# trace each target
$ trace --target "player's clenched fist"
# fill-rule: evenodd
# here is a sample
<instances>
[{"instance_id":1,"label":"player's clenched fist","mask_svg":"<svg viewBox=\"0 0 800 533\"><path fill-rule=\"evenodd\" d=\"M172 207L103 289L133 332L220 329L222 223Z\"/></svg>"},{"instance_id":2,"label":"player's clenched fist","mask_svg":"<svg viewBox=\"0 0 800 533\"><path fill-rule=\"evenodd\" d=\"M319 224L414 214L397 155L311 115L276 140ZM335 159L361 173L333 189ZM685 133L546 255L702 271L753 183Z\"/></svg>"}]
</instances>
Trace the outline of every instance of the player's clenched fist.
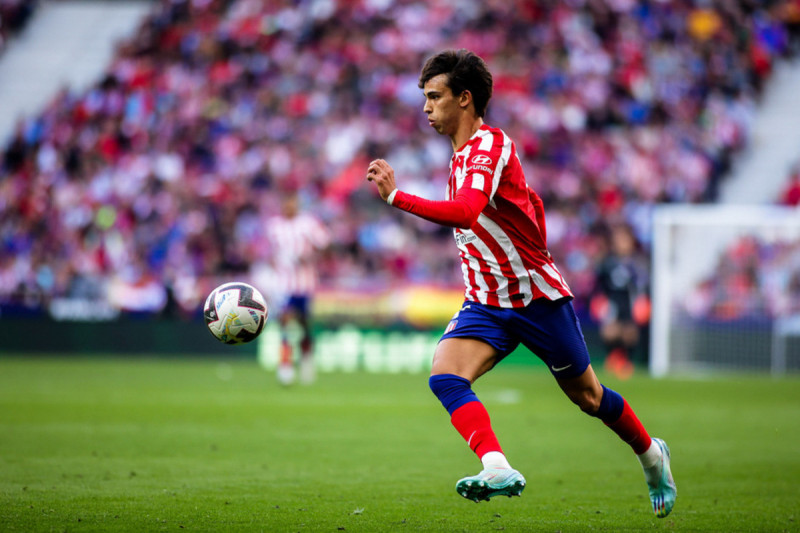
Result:
<instances>
[{"instance_id":1,"label":"player's clenched fist","mask_svg":"<svg viewBox=\"0 0 800 533\"><path fill-rule=\"evenodd\" d=\"M378 189L379 194L383 200L387 200L389 196L396 188L393 168L383 159L372 160L368 167L367 174L367 180L375 183Z\"/></svg>"}]
</instances>

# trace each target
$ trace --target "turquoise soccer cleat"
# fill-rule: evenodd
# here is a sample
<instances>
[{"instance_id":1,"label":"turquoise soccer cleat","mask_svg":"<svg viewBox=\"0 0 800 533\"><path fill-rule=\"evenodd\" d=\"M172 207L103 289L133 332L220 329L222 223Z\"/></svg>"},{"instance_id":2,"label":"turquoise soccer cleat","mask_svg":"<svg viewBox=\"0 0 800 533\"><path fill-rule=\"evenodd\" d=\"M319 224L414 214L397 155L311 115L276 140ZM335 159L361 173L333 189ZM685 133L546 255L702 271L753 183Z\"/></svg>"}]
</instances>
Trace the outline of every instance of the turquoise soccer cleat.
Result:
<instances>
[{"instance_id":1,"label":"turquoise soccer cleat","mask_svg":"<svg viewBox=\"0 0 800 533\"><path fill-rule=\"evenodd\" d=\"M483 500L488 501L491 497L504 495L509 496L520 496L526 484L525 478L517 471L513 469L499 469L489 468L483 470L477 475L464 478L458 481L456 485L456 491L465 498L477 502Z\"/></svg>"},{"instance_id":2,"label":"turquoise soccer cleat","mask_svg":"<svg viewBox=\"0 0 800 533\"><path fill-rule=\"evenodd\" d=\"M648 483L650 497L655 515L659 518L663 518L670 514L676 500L677 490L670 468L670 450L664 441L653 437L653 441L658 445L662 452L661 473L656 486L653 486Z\"/></svg>"}]
</instances>

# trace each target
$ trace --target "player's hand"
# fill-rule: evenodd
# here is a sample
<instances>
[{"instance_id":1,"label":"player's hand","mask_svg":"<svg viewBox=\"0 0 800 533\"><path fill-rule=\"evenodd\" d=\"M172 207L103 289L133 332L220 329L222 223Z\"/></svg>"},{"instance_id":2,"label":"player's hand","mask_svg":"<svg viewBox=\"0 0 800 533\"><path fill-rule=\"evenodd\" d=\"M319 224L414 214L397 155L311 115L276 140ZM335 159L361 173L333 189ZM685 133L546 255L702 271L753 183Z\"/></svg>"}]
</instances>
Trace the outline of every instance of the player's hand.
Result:
<instances>
[{"instance_id":1,"label":"player's hand","mask_svg":"<svg viewBox=\"0 0 800 533\"><path fill-rule=\"evenodd\" d=\"M367 180L376 184L381 198L385 201L388 197L396 188L393 169L384 159L378 159L371 162L368 167L367 174Z\"/></svg>"}]
</instances>

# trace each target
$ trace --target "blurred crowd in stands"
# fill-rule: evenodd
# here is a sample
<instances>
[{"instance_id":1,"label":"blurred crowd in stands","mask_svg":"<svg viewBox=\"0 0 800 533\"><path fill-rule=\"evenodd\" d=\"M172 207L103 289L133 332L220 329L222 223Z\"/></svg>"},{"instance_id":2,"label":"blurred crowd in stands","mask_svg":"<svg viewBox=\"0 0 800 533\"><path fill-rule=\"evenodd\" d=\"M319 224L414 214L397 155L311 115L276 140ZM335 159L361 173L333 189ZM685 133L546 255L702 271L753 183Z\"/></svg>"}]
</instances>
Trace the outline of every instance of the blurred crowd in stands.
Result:
<instances>
[{"instance_id":1,"label":"blurred crowd in stands","mask_svg":"<svg viewBox=\"0 0 800 533\"><path fill-rule=\"evenodd\" d=\"M792 207L800 206L800 160L792 168L789 173L788 179L786 182L778 200L779 204Z\"/></svg>"},{"instance_id":2,"label":"blurred crowd in stands","mask_svg":"<svg viewBox=\"0 0 800 533\"><path fill-rule=\"evenodd\" d=\"M704 279L690 297L681 302L691 319L709 319L717 321L758 320L796 315L800 315L800 238L768 238L764 235L751 234L739 237L722 251L712 275Z\"/></svg>"},{"instance_id":3,"label":"blurred crowd in stands","mask_svg":"<svg viewBox=\"0 0 800 533\"><path fill-rule=\"evenodd\" d=\"M0 0L0 53L1 55L10 39L21 32L26 26L31 17L34 13L38 4L38 0Z\"/></svg>"},{"instance_id":4,"label":"blurred crowd in stands","mask_svg":"<svg viewBox=\"0 0 800 533\"><path fill-rule=\"evenodd\" d=\"M64 89L38 115L24 119L2 149L0 165L0 305L43 307L56 298L108 301L127 310L194 313L214 283L245 278L267 267L279 250L270 250L263 227L286 191L298 190L303 207L316 213L331 229L333 243L319 264L324 288L368 290L409 283L457 287L461 280L450 231L379 205L380 199L363 183L367 162L378 156L391 162L404 189L435 200L443 196L452 147L427 127L416 77L426 57L444 48L469 48L488 60L496 83L486 122L504 128L515 141L530 184L543 198L547 210L549 247L583 307L593 292L611 226L632 227L643 262L649 257L651 211L658 202L712 202L735 154L745 147L759 96L775 64L798 50L799 0L429 0L159 0L133 37L120 45L102 80L84 94Z\"/></svg>"}]
</instances>

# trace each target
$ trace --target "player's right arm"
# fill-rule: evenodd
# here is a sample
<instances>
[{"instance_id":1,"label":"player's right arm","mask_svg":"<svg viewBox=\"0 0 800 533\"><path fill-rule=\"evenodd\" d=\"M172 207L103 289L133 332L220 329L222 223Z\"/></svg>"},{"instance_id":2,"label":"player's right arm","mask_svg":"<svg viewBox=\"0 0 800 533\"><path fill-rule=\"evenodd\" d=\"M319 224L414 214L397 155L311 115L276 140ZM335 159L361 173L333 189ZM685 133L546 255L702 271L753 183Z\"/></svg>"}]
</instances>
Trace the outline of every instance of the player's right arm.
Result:
<instances>
[{"instance_id":1,"label":"player's right arm","mask_svg":"<svg viewBox=\"0 0 800 533\"><path fill-rule=\"evenodd\" d=\"M469 188L464 188L459 190L453 200L437 201L429 200L403 192L398 190L390 199L389 203L393 206L435 223L446 226L467 229L473 226L481 213L488 203L488 196L481 190Z\"/></svg>"},{"instance_id":2,"label":"player's right arm","mask_svg":"<svg viewBox=\"0 0 800 533\"><path fill-rule=\"evenodd\" d=\"M479 189L465 188L459 190L453 200L437 201L429 200L398 190L396 186L392 167L385 160L374 160L368 168L367 179L375 183L382 198L393 206L435 223L446 226L466 229L472 226L488 203L489 199L485 192Z\"/></svg>"},{"instance_id":3,"label":"player's right arm","mask_svg":"<svg viewBox=\"0 0 800 533\"><path fill-rule=\"evenodd\" d=\"M383 159L372 160L368 167L367 174L367 180L376 184L379 193L382 199L387 202L390 195L397 189L395 183L393 168Z\"/></svg>"}]
</instances>

